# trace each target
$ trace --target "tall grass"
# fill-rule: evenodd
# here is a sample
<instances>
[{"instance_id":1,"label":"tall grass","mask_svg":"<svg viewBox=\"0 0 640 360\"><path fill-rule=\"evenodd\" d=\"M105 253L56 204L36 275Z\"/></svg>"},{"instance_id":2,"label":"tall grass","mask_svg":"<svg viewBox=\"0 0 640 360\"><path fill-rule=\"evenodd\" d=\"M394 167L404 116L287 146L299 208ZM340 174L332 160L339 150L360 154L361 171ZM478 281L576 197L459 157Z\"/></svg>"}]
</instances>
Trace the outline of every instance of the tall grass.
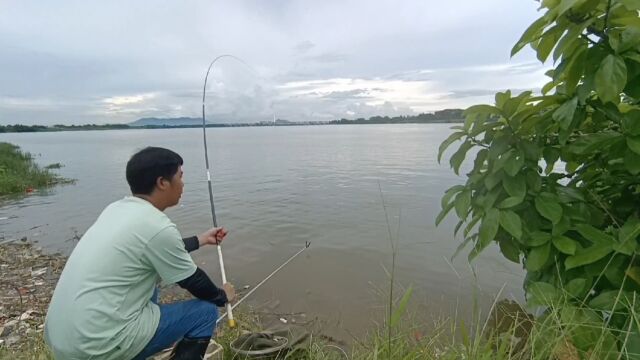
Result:
<instances>
[{"instance_id":1,"label":"tall grass","mask_svg":"<svg viewBox=\"0 0 640 360\"><path fill-rule=\"evenodd\" d=\"M23 193L31 188L40 188L63 182L68 182L68 180L63 179L47 169L42 169L35 163L31 154L21 151L18 146L8 143L0 142L0 195Z\"/></svg>"}]
</instances>

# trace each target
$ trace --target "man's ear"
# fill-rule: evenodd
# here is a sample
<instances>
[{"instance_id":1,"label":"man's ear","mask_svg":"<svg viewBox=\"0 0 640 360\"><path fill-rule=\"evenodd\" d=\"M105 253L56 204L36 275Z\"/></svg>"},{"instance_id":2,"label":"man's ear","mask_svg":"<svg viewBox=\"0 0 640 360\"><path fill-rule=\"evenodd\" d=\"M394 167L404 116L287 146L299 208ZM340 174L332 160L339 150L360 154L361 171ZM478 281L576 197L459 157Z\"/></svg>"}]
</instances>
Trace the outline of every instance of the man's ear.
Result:
<instances>
[{"instance_id":1,"label":"man's ear","mask_svg":"<svg viewBox=\"0 0 640 360\"><path fill-rule=\"evenodd\" d=\"M156 180L156 188L158 188L160 190L164 190L168 188L170 184L169 180L168 180L163 177L158 177Z\"/></svg>"}]
</instances>

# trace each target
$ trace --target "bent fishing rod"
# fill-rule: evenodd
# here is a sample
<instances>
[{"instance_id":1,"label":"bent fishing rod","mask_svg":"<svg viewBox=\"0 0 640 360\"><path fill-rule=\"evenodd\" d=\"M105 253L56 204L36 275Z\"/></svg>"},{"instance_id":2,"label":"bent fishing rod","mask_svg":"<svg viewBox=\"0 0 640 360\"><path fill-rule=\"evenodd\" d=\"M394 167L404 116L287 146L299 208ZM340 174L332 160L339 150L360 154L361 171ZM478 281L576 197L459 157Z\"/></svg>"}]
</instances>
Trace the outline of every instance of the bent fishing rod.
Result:
<instances>
[{"instance_id":1,"label":"bent fishing rod","mask_svg":"<svg viewBox=\"0 0 640 360\"><path fill-rule=\"evenodd\" d=\"M209 162L206 131L206 123L205 106L207 82L209 74L215 62L222 58L227 57L236 58L231 55L222 55L215 58L210 64L207 71L204 82L202 102L202 123L204 147L206 171L208 184L208 189L213 226L218 228L213 197L212 186ZM223 285L227 283L227 281L221 246L219 243L217 249ZM232 311L231 304L228 302L226 306L227 310L229 327L234 328L236 324Z\"/></svg>"},{"instance_id":2,"label":"bent fishing rod","mask_svg":"<svg viewBox=\"0 0 640 360\"><path fill-rule=\"evenodd\" d=\"M206 96L206 92L208 77L215 63L222 58L228 57L236 60L248 67L255 75L255 72L248 64L238 57L229 54L225 54L217 57L210 63L204 81L202 103L202 120L203 138L208 189L213 227L218 227L213 196L211 175L208 154L206 130L206 116L205 112ZM233 328L237 325L233 315L233 309L237 306L249 296L258 288L296 257L310 246L310 242L306 242L305 247L291 257L263 280L233 306L228 302L226 308L227 312L220 317L216 322L216 324L225 317L228 317L228 321L229 327ZM227 283L227 279L225 269L221 245L217 245L217 250L223 284Z\"/></svg>"}]
</instances>

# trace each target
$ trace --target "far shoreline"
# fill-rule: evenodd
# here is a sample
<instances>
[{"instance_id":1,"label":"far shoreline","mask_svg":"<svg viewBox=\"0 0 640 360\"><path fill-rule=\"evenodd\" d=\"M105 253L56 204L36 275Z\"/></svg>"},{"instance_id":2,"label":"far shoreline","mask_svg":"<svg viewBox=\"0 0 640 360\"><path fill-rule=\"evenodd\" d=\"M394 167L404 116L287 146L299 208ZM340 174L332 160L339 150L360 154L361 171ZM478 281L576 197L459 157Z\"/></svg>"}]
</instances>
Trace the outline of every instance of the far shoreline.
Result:
<instances>
[{"instance_id":1,"label":"far shoreline","mask_svg":"<svg viewBox=\"0 0 640 360\"><path fill-rule=\"evenodd\" d=\"M183 129L200 129L203 125L180 125L176 126L160 125L134 126L108 124L104 125L73 125L62 127L48 127L37 125L30 126L24 125L20 125L31 129L25 129L5 131L0 130L0 135L5 134L40 133L73 132L91 131L132 130L147 130L162 129L166 130ZM359 122L356 120L345 122L309 123L292 123L282 124L264 123L214 124L207 124L205 128L228 128L251 127L295 127L318 126L330 126L334 125L338 126L351 125L415 125L460 124L465 120L455 120L422 122ZM8 125L7 127L11 127L14 125Z\"/></svg>"}]
</instances>

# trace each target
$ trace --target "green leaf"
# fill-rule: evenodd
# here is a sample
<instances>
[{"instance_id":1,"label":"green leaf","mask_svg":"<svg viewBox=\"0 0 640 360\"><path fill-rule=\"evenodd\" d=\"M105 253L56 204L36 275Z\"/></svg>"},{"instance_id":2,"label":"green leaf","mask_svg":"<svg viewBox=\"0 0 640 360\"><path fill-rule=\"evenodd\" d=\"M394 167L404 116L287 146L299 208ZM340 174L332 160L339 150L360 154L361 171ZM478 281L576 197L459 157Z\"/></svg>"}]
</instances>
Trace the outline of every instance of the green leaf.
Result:
<instances>
[{"instance_id":1,"label":"green leaf","mask_svg":"<svg viewBox=\"0 0 640 360\"><path fill-rule=\"evenodd\" d=\"M563 216L559 222L555 224L553 224L552 232L552 236L559 236L565 234L571 227L571 222L569 217L567 216Z\"/></svg>"},{"instance_id":2,"label":"green leaf","mask_svg":"<svg viewBox=\"0 0 640 360\"><path fill-rule=\"evenodd\" d=\"M527 187L535 192L539 192L541 188L542 184L542 181L540 176L537 171L536 171L532 169L527 172L526 177Z\"/></svg>"},{"instance_id":3,"label":"green leaf","mask_svg":"<svg viewBox=\"0 0 640 360\"><path fill-rule=\"evenodd\" d=\"M483 116L487 117L491 115L501 115L501 110L496 107L491 105L482 104L480 105L475 105L468 108L463 112L464 117L473 116Z\"/></svg>"},{"instance_id":4,"label":"green leaf","mask_svg":"<svg viewBox=\"0 0 640 360\"><path fill-rule=\"evenodd\" d=\"M495 237L499 228L500 211L494 208L487 211L483 219L479 229L479 242L483 248L487 246Z\"/></svg>"},{"instance_id":5,"label":"green leaf","mask_svg":"<svg viewBox=\"0 0 640 360\"><path fill-rule=\"evenodd\" d=\"M636 266L634 266L625 271L625 275L632 279L633 280L639 285L640 285L640 267Z\"/></svg>"},{"instance_id":6,"label":"green leaf","mask_svg":"<svg viewBox=\"0 0 640 360\"><path fill-rule=\"evenodd\" d=\"M640 76L636 76L636 77L629 80L625 88L625 93L631 97L638 99L640 98ZM640 63L640 54L639 52L638 57L637 62Z\"/></svg>"},{"instance_id":7,"label":"green leaf","mask_svg":"<svg viewBox=\"0 0 640 360\"><path fill-rule=\"evenodd\" d=\"M560 156L560 152L556 149L552 147L546 147L543 151L543 157L545 161L546 165L545 172L547 175L551 173L553 171L554 165L559 158Z\"/></svg>"},{"instance_id":8,"label":"green leaf","mask_svg":"<svg viewBox=\"0 0 640 360\"><path fill-rule=\"evenodd\" d=\"M568 255L574 255L576 251L577 246L577 242L565 236L553 236L552 241L553 245L561 252Z\"/></svg>"},{"instance_id":9,"label":"green leaf","mask_svg":"<svg viewBox=\"0 0 640 360\"><path fill-rule=\"evenodd\" d=\"M594 227L590 225L586 224L580 224L575 226L575 229L585 238L595 244L607 244L611 246L617 241L613 237Z\"/></svg>"},{"instance_id":10,"label":"green leaf","mask_svg":"<svg viewBox=\"0 0 640 360\"><path fill-rule=\"evenodd\" d=\"M614 311L619 309L623 307L623 304L619 301L617 301L618 293L620 291L617 290L613 291L607 291L603 292L594 298L589 302L589 307L597 310L610 311Z\"/></svg>"},{"instance_id":11,"label":"green leaf","mask_svg":"<svg viewBox=\"0 0 640 360\"><path fill-rule=\"evenodd\" d=\"M619 56L610 54L602 61L596 73L595 82L596 90L603 102L618 102L622 91L624 89L627 79L627 69L624 60Z\"/></svg>"},{"instance_id":12,"label":"green leaf","mask_svg":"<svg viewBox=\"0 0 640 360\"><path fill-rule=\"evenodd\" d=\"M563 210L560 204L554 199L556 197L553 195L548 193L544 193L539 196L535 198L535 207L539 214L549 220L554 224L559 222L563 214Z\"/></svg>"},{"instance_id":13,"label":"green leaf","mask_svg":"<svg viewBox=\"0 0 640 360\"><path fill-rule=\"evenodd\" d=\"M503 178L503 186L508 194L512 197L524 198L526 194L526 180L524 175L520 174L514 176L507 176Z\"/></svg>"},{"instance_id":14,"label":"green leaf","mask_svg":"<svg viewBox=\"0 0 640 360\"><path fill-rule=\"evenodd\" d=\"M640 135L640 110L633 109L624 114L622 122L625 134L633 136L637 136Z\"/></svg>"},{"instance_id":15,"label":"green leaf","mask_svg":"<svg viewBox=\"0 0 640 360\"><path fill-rule=\"evenodd\" d=\"M498 127L504 127L504 122L499 121L492 119L491 119L481 124L477 122L475 122L475 126L469 131L469 136L474 137L475 137L480 134L491 130Z\"/></svg>"},{"instance_id":16,"label":"green leaf","mask_svg":"<svg viewBox=\"0 0 640 360\"><path fill-rule=\"evenodd\" d=\"M521 37L511 51L511 58L523 48L523 47L537 39L541 36L542 32L549 22L549 19L545 16L543 16L530 25L525 31Z\"/></svg>"},{"instance_id":17,"label":"green leaf","mask_svg":"<svg viewBox=\"0 0 640 360\"><path fill-rule=\"evenodd\" d=\"M637 247L637 238L640 233L640 221L636 216L631 216L620 229L618 236L618 243L614 246L614 250L623 254L628 255L632 255L635 251Z\"/></svg>"},{"instance_id":18,"label":"green leaf","mask_svg":"<svg viewBox=\"0 0 640 360\"><path fill-rule=\"evenodd\" d=\"M410 287L406 290L397 307L393 312L390 318L390 323L391 327L397 327L403 314L405 313L408 303L412 295L413 287L409 286Z\"/></svg>"},{"instance_id":19,"label":"green leaf","mask_svg":"<svg viewBox=\"0 0 640 360\"><path fill-rule=\"evenodd\" d=\"M438 216L437 216L435 224L436 224L437 227L444 219L454 206L455 204L455 202L450 202L446 207L442 209Z\"/></svg>"},{"instance_id":20,"label":"green leaf","mask_svg":"<svg viewBox=\"0 0 640 360\"><path fill-rule=\"evenodd\" d=\"M562 55L565 58L569 57L575 49L578 44L581 40L580 35L589 24L591 22L583 22L585 23L570 26L567 32L558 43L555 49L553 54L553 58L554 62L558 60Z\"/></svg>"},{"instance_id":21,"label":"green leaf","mask_svg":"<svg viewBox=\"0 0 640 360\"><path fill-rule=\"evenodd\" d=\"M565 29L565 25L556 25L547 31L542 35L540 40L536 47L537 54L537 58L543 63L545 62L553 49L556 45L563 33Z\"/></svg>"},{"instance_id":22,"label":"green leaf","mask_svg":"<svg viewBox=\"0 0 640 360\"><path fill-rule=\"evenodd\" d=\"M474 161L474 172L478 172L482 169L488 155L488 150L486 149L482 149L477 153L476 158Z\"/></svg>"},{"instance_id":23,"label":"green leaf","mask_svg":"<svg viewBox=\"0 0 640 360\"><path fill-rule=\"evenodd\" d=\"M628 59L632 60L638 63L640 63L640 53L628 52L626 52L623 56ZM637 77L636 78L637 80Z\"/></svg>"},{"instance_id":24,"label":"green leaf","mask_svg":"<svg viewBox=\"0 0 640 360\"><path fill-rule=\"evenodd\" d=\"M625 335L626 339L625 343L623 344L624 348L623 347L622 352L628 354L628 360L640 360L640 332L637 330L631 330L628 335ZM628 324L624 325L625 329L629 328L632 329L633 327ZM631 317L628 322L635 321Z\"/></svg>"},{"instance_id":25,"label":"green leaf","mask_svg":"<svg viewBox=\"0 0 640 360\"><path fill-rule=\"evenodd\" d=\"M627 137L626 140L628 148L637 154L640 154L640 136L636 137Z\"/></svg>"},{"instance_id":26,"label":"green leaf","mask_svg":"<svg viewBox=\"0 0 640 360\"><path fill-rule=\"evenodd\" d=\"M482 216L475 214L472 218L472 219L467 225L464 230L464 236L467 237L471 231L475 226L482 218Z\"/></svg>"},{"instance_id":27,"label":"green leaf","mask_svg":"<svg viewBox=\"0 0 640 360\"><path fill-rule=\"evenodd\" d=\"M573 119L578 103L578 97L574 97L568 101L564 102L552 115L553 119L559 123L562 129L568 129Z\"/></svg>"},{"instance_id":28,"label":"green leaf","mask_svg":"<svg viewBox=\"0 0 640 360\"><path fill-rule=\"evenodd\" d=\"M461 220L465 220L468 214L471 202L471 195L472 195L470 190L464 190L457 195L455 201L455 209L456 213Z\"/></svg>"},{"instance_id":29,"label":"green leaf","mask_svg":"<svg viewBox=\"0 0 640 360\"><path fill-rule=\"evenodd\" d=\"M616 52L618 55L626 51L637 47L640 43L640 29L632 27L628 27L621 31L616 30L609 33L609 42L611 46Z\"/></svg>"},{"instance_id":30,"label":"green leaf","mask_svg":"<svg viewBox=\"0 0 640 360\"><path fill-rule=\"evenodd\" d=\"M594 310L587 307L580 308L568 306L563 306L560 310L563 324L571 324L570 340L580 353L589 353L589 355L582 357L603 360L619 360L618 356L616 338L608 328L603 326L603 320ZM571 317L566 315L567 312L572 313Z\"/></svg>"},{"instance_id":31,"label":"green leaf","mask_svg":"<svg viewBox=\"0 0 640 360\"><path fill-rule=\"evenodd\" d=\"M452 256L451 259L452 262L467 245L471 242L472 238L473 237L466 237L462 243L456 248L456 250Z\"/></svg>"},{"instance_id":32,"label":"green leaf","mask_svg":"<svg viewBox=\"0 0 640 360\"><path fill-rule=\"evenodd\" d=\"M548 306L553 304L562 299L562 295L560 291L550 284L545 282L535 282L528 286L527 291L527 305L532 306Z\"/></svg>"},{"instance_id":33,"label":"green leaf","mask_svg":"<svg viewBox=\"0 0 640 360\"><path fill-rule=\"evenodd\" d=\"M464 132L454 132L444 141L443 141L439 147L438 156L438 163L440 163L443 154L450 145L456 141L462 138L465 134Z\"/></svg>"},{"instance_id":34,"label":"green leaf","mask_svg":"<svg viewBox=\"0 0 640 360\"><path fill-rule=\"evenodd\" d=\"M527 239L526 238L526 243L528 246L535 247L543 245L547 243L551 240L552 237L550 233L539 231L535 231L531 233L530 233Z\"/></svg>"},{"instance_id":35,"label":"green leaf","mask_svg":"<svg viewBox=\"0 0 640 360\"><path fill-rule=\"evenodd\" d=\"M557 84L556 82L552 80L547 83L542 87L541 92L544 95L548 94L551 90L557 86Z\"/></svg>"},{"instance_id":36,"label":"green leaf","mask_svg":"<svg viewBox=\"0 0 640 360\"><path fill-rule=\"evenodd\" d=\"M511 90L507 90L503 92L497 92L495 95L495 99L496 107L502 109L509 99L511 99Z\"/></svg>"},{"instance_id":37,"label":"green leaf","mask_svg":"<svg viewBox=\"0 0 640 360\"><path fill-rule=\"evenodd\" d=\"M517 239L520 239L522 236L522 223L520 218L515 212L507 210L503 210L505 211L500 211L500 225L510 234Z\"/></svg>"},{"instance_id":38,"label":"green leaf","mask_svg":"<svg viewBox=\"0 0 640 360\"><path fill-rule=\"evenodd\" d=\"M635 241L640 233L640 220L634 215L629 218L621 228L619 232L619 237L618 239L620 243L625 243L629 241Z\"/></svg>"},{"instance_id":39,"label":"green leaf","mask_svg":"<svg viewBox=\"0 0 640 360\"><path fill-rule=\"evenodd\" d=\"M620 133L612 131L603 131L598 133L586 134L579 137L572 144L567 147L569 151L578 155L584 155L602 151L604 149L614 144L623 137Z\"/></svg>"},{"instance_id":40,"label":"green leaf","mask_svg":"<svg viewBox=\"0 0 640 360\"><path fill-rule=\"evenodd\" d=\"M446 190L446 192L441 201L441 207L444 208L448 205L451 199L458 193L464 190L466 186L460 185L456 185Z\"/></svg>"},{"instance_id":41,"label":"green leaf","mask_svg":"<svg viewBox=\"0 0 640 360\"><path fill-rule=\"evenodd\" d=\"M473 147L473 146L469 141L465 141L460 147L452 156L450 160L450 164L454 171L457 176L459 174L459 170L464 160L469 149Z\"/></svg>"},{"instance_id":42,"label":"green leaf","mask_svg":"<svg viewBox=\"0 0 640 360\"><path fill-rule=\"evenodd\" d=\"M499 246L502 253L507 259L511 261L516 263L520 263L520 252L518 248L514 244L513 239L501 239L499 242Z\"/></svg>"},{"instance_id":43,"label":"green leaf","mask_svg":"<svg viewBox=\"0 0 640 360\"><path fill-rule=\"evenodd\" d=\"M527 256L526 260L526 264L525 266L528 271L539 271L546 263L549 258L550 248L550 244L546 244L532 249Z\"/></svg>"},{"instance_id":44,"label":"green leaf","mask_svg":"<svg viewBox=\"0 0 640 360\"><path fill-rule=\"evenodd\" d=\"M609 254L613 251L612 244L598 244L585 249L578 250L575 255L566 258L565 263L565 269L568 270L581 266L593 263L603 258Z\"/></svg>"},{"instance_id":45,"label":"green leaf","mask_svg":"<svg viewBox=\"0 0 640 360\"><path fill-rule=\"evenodd\" d=\"M629 263L629 258L626 256L614 256L611 261L607 261L604 269L597 273L599 277L603 270L606 278L613 286L617 288L621 288L625 279L625 271L628 267Z\"/></svg>"},{"instance_id":46,"label":"green leaf","mask_svg":"<svg viewBox=\"0 0 640 360\"><path fill-rule=\"evenodd\" d=\"M577 298L578 297L582 297L584 293L587 289L586 290L587 281L583 278L577 278L570 281L566 284L565 289L570 295Z\"/></svg>"},{"instance_id":47,"label":"green leaf","mask_svg":"<svg viewBox=\"0 0 640 360\"><path fill-rule=\"evenodd\" d=\"M630 10L635 11L640 8L640 0L619 0L619 2L623 4L626 8Z\"/></svg>"},{"instance_id":48,"label":"green leaf","mask_svg":"<svg viewBox=\"0 0 640 360\"><path fill-rule=\"evenodd\" d=\"M523 152L524 152L526 160L527 159L532 160L537 162L539 159L541 155L542 148L533 142L532 141L522 140L519 145Z\"/></svg>"},{"instance_id":49,"label":"green leaf","mask_svg":"<svg viewBox=\"0 0 640 360\"><path fill-rule=\"evenodd\" d=\"M503 194L502 189L498 188L494 188L494 189L487 193L483 196L478 197L478 201L475 203L479 205L486 211L494 207L495 203L496 202L498 197Z\"/></svg>"},{"instance_id":50,"label":"green leaf","mask_svg":"<svg viewBox=\"0 0 640 360\"><path fill-rule=\"evenodd\" d=\"M586 200L580 191L574 188L564 186L562 187L558 187L556 190L558 194L559 201L562 203L583 202ZM576 170L571 170L574 171Z\"/></svg>"},{"instance_id":51,"label":"green leaf","mask_svg":"<svg viewBox=\"0 0 640 360\"><path fill-rule=\"evenodd\" d=\"M501 209L505 209L513 207L520 204L524 201L524 197L508 197L502 201L496 206Z\"/></svg>"},{"instance_id":52,"label":"green leaf","mask_svg":"<svg viewBox=\"0 0 640 360\"><path fill-rule=\"evenodd\" d=\"M582 78L584 74L586 66L586 58L588 54L588 41L582 39L577 42L577 48L571 57L566 67L566 69L563 73L564 77L564 89L566 94L570 95L576 93L576 87ZM570 122L567 125L567 129L571 123ZM579 99L583 99L580 95Z\"/></svg>"},{"instance_id":53,"label":"green leaf","mask_svg":"<svg viewBox=\"0 0 640 360\"><path fill-rule=\"evenodd\" d=\"M490 174L486 176L484 180L484 184L487 188L488 190L492 190L495 186L501 182L505 174L501 171L497 171L495 172Z\"/></svg>"},{"instance_id":54,"label":"green leaf","mask_svg":"<svg viewBox=\"0 0 640 360\"><path fill-rule=\"evenodd\" d=\"M461 228L465 223L465 220L460 220L456 225L454 229L454 237L456 237L458 233Z\"/></svg>"},{"instance_id":55,"label":"green leaf","mask_svg":"<svg viewBox=\"0 0 640 360\"><path fill-rule=\"evenodd\" d=\"M516 176L523 166L525 161L524 154L520 151L515 151L513 155L507 160L504 166L504 169L507 174L511 176Z\"/></svg>"},{"instance_id":56,"label":"green leaf","mask_svg":"<svg viewBox=\"0 0 640 360\"><path fill-rule=\"evenodd\" d=\"M507 100L502 108L503 112L505 118L509 119L509 123L513 128L517 128L518 123L515 120L513 116L521 106L521 105L527 101L531 94L531 91L527 91L522 93L517 96Z\"/></svg>"},{"instance_id":57,"label":"green leaf","mask_svg":"<svg viewBox=\"0 0 640 360\"><path fill-rule=\"evenodd\" d=\"M561 16L566 12L572 8L577 5L579 5L585 1L583 0L561 0L560 4L554 9L556 16L560 17Z\"/></svg>"},{"instance_id":58,"label":"green leaf","mask_svg":"<svg viewBox=\"0 0 640 360\"><path fill-rule=\"evenodd\" d=\"M489 149L489 157L495 160L504 157L506 153L510 152L510 140L509 136L506 136L501 132L496 134L491 145Z\"/></svg>"}]
</instances>

